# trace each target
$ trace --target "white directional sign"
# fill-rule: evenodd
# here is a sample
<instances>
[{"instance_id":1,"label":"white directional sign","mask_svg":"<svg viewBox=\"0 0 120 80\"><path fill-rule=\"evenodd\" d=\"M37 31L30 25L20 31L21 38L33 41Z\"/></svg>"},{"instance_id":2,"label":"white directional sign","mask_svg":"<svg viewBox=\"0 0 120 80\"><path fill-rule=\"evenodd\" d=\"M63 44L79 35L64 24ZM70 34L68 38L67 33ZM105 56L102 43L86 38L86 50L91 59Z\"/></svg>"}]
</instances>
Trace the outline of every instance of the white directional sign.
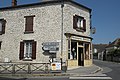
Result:
<instances>
[{"instance_id":1,"label":"white directional sign","mask_svg":"<svg viewBox=\"0 0 120 80\"><path fill-rule=\"evenodd\" d=\"M59 49L59 42L44 42L46 43L42 43L43 47L43 50L46 51L58 51Z\"/></svg>"}]
</instances>

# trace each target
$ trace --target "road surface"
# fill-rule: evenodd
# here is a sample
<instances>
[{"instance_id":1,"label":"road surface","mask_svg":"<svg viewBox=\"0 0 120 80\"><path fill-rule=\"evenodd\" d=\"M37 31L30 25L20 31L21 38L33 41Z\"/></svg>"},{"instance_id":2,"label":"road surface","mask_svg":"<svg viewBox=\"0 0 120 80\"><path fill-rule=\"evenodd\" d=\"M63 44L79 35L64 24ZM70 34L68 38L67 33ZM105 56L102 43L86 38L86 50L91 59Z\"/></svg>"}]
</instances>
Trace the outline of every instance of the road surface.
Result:
<instances>
[{"instance_id":1,"label":"road surface","mask_svg":"<svg viewBox=\"0 0 120 80\"><path fill-rule=\"evenodd\" d=\"M110 62L106 61L94 60L94 64L102 68L103 70L102 69L101 73L105 74L110 77L113 79L111 80L120 80L120 63ZM99 73L100 73L100 72L99 71Z\"/></svg>"}]
</instances>

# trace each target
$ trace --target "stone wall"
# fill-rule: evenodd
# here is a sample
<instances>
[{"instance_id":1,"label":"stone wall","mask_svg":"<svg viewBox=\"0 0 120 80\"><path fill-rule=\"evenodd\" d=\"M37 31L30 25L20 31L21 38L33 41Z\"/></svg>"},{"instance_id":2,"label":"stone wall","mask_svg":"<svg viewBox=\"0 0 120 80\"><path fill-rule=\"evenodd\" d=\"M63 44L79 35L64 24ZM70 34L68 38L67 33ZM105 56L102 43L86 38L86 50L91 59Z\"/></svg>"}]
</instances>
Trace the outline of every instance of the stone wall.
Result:
<instances>
[{"instance_id":1,"label":"stone wall","mask_svg":"<svg viewBox=\"0 0 120 80\"><path fill-rule=\"evenodd\" d=\"M7 21L5 30L5 34L1 35L0 36L0 41L2 41L2 43L0 53L0 61L4 61L5 58L9 58L12 62L22 62L19 60L19 56L20 42L24 40L33 40L37 41L37 47L36 60L33 60L33 62L48 62L49 58L50 57L43 54L42 45L43 42L54 42L58 41L59 43L61 40L61 26L62 18L61 5L57 4L53 5L47 5L41 6L39 5L35 6L18 8L8 9L0 11L0 19L4 18ZM63 9L63 25L64 33L74 33L80 35L89 36L90 34L90 16L89 12L85 9L85 10L81 7L69 4L65 4L64 8ZM81 32L77 32L77 31L73 29L73 15L75 15L76 14L85 17L85 18L87 21L87 31L83 33ZM31 15L35 15L34 20L33 29L34 33L26 34L24 34L25 30L25 20L24 16L29 16ZM64 61L67 57L66 55L67 53L67 44L66 37L64 34L63 41L63 51ZM60 57L61 51L62 50L60 48L59 51L57 53L57 57ZM61 44L60 42L59 47L61 48Z\"/></svg>"}]
</instances>

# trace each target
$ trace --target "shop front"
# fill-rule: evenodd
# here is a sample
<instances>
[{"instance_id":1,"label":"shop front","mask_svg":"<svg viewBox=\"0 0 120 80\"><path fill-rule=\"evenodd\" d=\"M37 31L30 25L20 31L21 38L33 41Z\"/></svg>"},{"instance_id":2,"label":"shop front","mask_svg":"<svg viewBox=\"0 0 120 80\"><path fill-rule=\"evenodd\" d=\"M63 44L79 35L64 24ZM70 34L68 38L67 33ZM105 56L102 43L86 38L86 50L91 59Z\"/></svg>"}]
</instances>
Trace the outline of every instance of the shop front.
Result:
<instances>
[{"instance_id":1,"label":"shop front","mask_svg":"<svg viewBox=\"0 0 120 80\"><path fill-rule=\"evenodd\" d=\"M68 55L67 59L69 59L67 61L68 67L83 66L88 66L92 65L92 43L91 42L92 38L90 37L83 36L74 34L67 33L69 34L66 34L68 46L68 50L67 48L68 52L67 55Z\"/></svg>"}]
</instances>

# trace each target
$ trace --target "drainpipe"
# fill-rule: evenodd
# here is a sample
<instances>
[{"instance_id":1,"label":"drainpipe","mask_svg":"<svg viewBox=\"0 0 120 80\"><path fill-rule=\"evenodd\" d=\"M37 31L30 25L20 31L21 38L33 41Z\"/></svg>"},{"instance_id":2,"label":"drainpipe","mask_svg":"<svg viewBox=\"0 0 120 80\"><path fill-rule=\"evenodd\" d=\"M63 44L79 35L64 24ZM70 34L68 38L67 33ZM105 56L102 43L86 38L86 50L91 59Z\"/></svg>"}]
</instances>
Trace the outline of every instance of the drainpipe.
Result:
<instances>
[{"instance_id":1,"label":"drainpipe","mask_svg":"<svg viewBox=\"0 0 120 80\"><path fill-rule=\"evenodd\" d=\"M17 6L17 0L12 0L12 4L13 8L15 6Z\"/></svg>"},{"instance_id":2,"label":"drainpipe","mask_svg":"<svg viewBox=\"0 0 120 80\"><path fill-rule=\"evenodd\" d=\"M63 12L64 4L64 0L61 0L61 14L62 12L61 16L62 20L61 18L61 66L62 68L62 63L63 51Z\"/></svg>"}]
</instances>

